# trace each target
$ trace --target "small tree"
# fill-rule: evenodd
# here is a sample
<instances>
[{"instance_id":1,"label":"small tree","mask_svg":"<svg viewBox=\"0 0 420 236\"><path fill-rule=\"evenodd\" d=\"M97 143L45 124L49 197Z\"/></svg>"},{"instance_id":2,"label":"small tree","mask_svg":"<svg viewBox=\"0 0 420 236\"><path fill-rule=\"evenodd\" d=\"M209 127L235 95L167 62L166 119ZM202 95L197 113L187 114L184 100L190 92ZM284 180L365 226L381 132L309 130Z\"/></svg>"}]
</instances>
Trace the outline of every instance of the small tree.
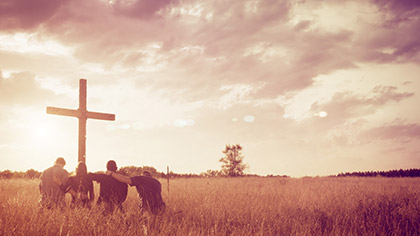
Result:
<instances>
[{"instance_id":1,"label":"small tree","mask_svg":"<svg viewBox=\"0 0 420 236\"><path fill-rule=\"evenodd\" d=\"M225 156L220 159L219 161L223 163L221 171L224 175L230 176L234 177L243 175L245 170L248 168L248 165L243 163L243 159L244 157L242 153L242 151L243 147L241 145L237 144L235 145L226 145L225 149L221 152L223 152Z\"/></svg>"}]
</instances>

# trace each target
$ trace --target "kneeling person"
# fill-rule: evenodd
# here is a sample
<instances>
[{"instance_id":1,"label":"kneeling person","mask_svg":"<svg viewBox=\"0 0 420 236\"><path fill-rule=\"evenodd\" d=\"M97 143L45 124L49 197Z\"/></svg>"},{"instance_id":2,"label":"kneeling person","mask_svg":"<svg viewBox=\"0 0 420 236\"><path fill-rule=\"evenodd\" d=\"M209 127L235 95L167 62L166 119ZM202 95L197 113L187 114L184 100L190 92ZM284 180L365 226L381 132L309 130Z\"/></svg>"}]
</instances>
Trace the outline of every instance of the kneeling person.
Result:
<instances>
[{"instance_id":1,"label":"kneeling person","mask_svg":"<svg viewBox=\"0 0 420 236\"><path fill-rule=\"evenodd\" d=\"M77 175L69 177L66 183L62 184L60 182L60 187L63 192L67 193L67 192L71 194L72 200L70 206L72 209L76 206L80 206L85 207L90 209L91 203L94 199L94 192L92 180L87 177L88 173L87 172L87 165L83 162L79 162L75 172Z\"/></svg>"},{"instance_id":2,"label":"kneeling person","mask_svg":"<svg viewBox=\"0 0 420 236\"><path fill-rule=\"evenodd\" d=\"M104 174L93 173L89 173L88 178L99 183L100 184L99 197L97 201L98 205L104 203L105 208L104 215L111 213L114 211L115 206L117 206L119 210L123 211L122 203L126 200L128 187L127 184L116 180L108 175ZM111 160L107 162L107 171L111 171L114 172L118 169L115 161Z\"/></svg>"},{"instance_id":3,"label":"kneeling person","mask_svg":"<svg viewBox=\"0 0 420 236\"><path fill-rule=\"evenodd\" d=\"M162 213L165 209L165 204L163 201L161 194L161 183L156 179L150 176L142 176L128 177L111 171L107 171L107 174L119 181L136 187L140 198L142 198L142 206L144 210L150 210L154 214Z\"/></svg>"},{"instance_id":4,"label":"kneeling person","mask_svg":"<svg viewBox=\"0 0 420 236\"><path fill-rule=\"evenodd\" d=\"M41 198L40 203L43 208L50 209L54 207L58 207L63 208L65 205L65 194L60 188L60 182L66 182L68 178L68 172L64 168L66 163L64 158L60 157L55 160L54 166L47 169L42 173L41 177L41 181L39 185L39 189L41 194Z\"/></svg>"}]
</instances>

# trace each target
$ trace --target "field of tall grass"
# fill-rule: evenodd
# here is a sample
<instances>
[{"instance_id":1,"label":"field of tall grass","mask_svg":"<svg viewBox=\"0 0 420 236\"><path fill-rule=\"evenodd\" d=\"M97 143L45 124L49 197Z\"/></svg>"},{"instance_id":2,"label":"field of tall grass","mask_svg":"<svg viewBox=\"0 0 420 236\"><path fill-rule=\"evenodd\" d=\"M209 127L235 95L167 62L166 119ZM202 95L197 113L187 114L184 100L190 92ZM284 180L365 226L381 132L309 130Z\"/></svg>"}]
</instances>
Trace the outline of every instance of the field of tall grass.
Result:
<instances>
[{"instance_id":1,"label":"field of tall grass","mask_svg":"<svg viewBox=\"0 0 420 236\"><path fill-rule=\"evenodd\" d=\"M129 187L129 196L124 204L125 212L117 212L109 216L103 216L97 206L90 210L82 209L47 210L41 211L38 204L39 196L38 186L39 180L24 180L20 179L0 180L0 235L420 235L420 178L271 178L245 177L243 178L206 178L172 179L170 183L170 193L168 197L166 180L161 180L164 200L168 204L166 212L162 215L156 216L140 213L138 205L139 201L135 188ZM95 186L96 194L99 186Z\"/></svg>"}]
</instances>

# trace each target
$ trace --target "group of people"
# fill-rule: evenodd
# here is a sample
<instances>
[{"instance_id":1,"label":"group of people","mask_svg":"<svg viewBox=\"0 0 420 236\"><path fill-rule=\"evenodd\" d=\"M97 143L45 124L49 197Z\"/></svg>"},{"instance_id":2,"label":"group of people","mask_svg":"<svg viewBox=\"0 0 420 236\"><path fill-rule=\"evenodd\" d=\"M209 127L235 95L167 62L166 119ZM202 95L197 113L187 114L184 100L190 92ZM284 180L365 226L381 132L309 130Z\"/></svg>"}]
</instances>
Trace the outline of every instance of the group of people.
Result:
<instances>
[{"instance_id":1,"label":"group of people","mask_svg":"<svg viewBox=\"0 0 420 236\"><path fill-rule=\"evenodd\" d=\"M42 173L39 188L41 195L40 201L42 208L50 209L56 207L63 208L66 206L65 199L65 194L69 193L71 196L70 208L83 207L90 208L94 200L95 196L93 185L93 181L99 182L99 196L97 200L97 205L103 205L105 214L111 213L116 209L123 211L122 203L127 199L128 185L135 186L141 200L141 209L156 214L162 213L165 209L165 204L161 195L161 185L159 181L151 176L149 172L144 172L142 176L129 177L117 172L118 169L115 161L111 160L106 164L107 171L104 173L88 173L86 164L83 162L79 162L74 175L70 176L64 168L66 163L63 157L58 157L53 166L47 169Z\"/></svg>"}]
</instances>

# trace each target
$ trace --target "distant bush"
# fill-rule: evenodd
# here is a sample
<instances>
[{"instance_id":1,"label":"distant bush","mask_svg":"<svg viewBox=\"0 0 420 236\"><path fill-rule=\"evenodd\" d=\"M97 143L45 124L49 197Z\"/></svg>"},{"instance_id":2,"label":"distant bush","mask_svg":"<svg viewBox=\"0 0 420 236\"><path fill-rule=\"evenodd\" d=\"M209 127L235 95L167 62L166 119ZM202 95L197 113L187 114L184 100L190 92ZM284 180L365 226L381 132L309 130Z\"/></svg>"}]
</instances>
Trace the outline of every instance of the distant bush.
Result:
<instances>
[{"instance_id":1,"label":"distant bush","mask_svg":"<svg viewBox=\"0 0 420 236\"><path fill-rule=\"evenodd\" d=\"M210 170L207 170L207 171L200 174L201 176L206 177L215 177L220 176L223 174L219 171L215 170L208 169Z\"/></svg>"},{"instance_id":2,"label":"distant bush","mask_svg":"<svg viewBox=\"0 0 420 236\"><path fill-rule=\"evenodd\" d=\"M9 171L11 170L6 170L1 172L0 173L0 178L7 179L9 179L13 177L13 172Z\"/></svg>"},{"instance_id":3,"label":"distant bush","mask_svg":"<svg viewBox=\"0 0 420 236\"><path fill-rule=\"evenodd\" d=\"M22 178L31 179L38 178L40 177L42 173L33 169L31 169L24 172L16 172L18 171L13 172L9 170L7 170L0 172L0 178L5 179L18 178Z\"/></svg>"},{"instance_id":4,"label":"distant bush","mask_svg":"<svg viewBox=\"0 0 420 236\"><path fill-rule=\"evenodd\" d=\"M40 178L40 177L42 173L33 169L30 169L26 171L25 176L28 179Z\"/></svg>"}]
</instances>

